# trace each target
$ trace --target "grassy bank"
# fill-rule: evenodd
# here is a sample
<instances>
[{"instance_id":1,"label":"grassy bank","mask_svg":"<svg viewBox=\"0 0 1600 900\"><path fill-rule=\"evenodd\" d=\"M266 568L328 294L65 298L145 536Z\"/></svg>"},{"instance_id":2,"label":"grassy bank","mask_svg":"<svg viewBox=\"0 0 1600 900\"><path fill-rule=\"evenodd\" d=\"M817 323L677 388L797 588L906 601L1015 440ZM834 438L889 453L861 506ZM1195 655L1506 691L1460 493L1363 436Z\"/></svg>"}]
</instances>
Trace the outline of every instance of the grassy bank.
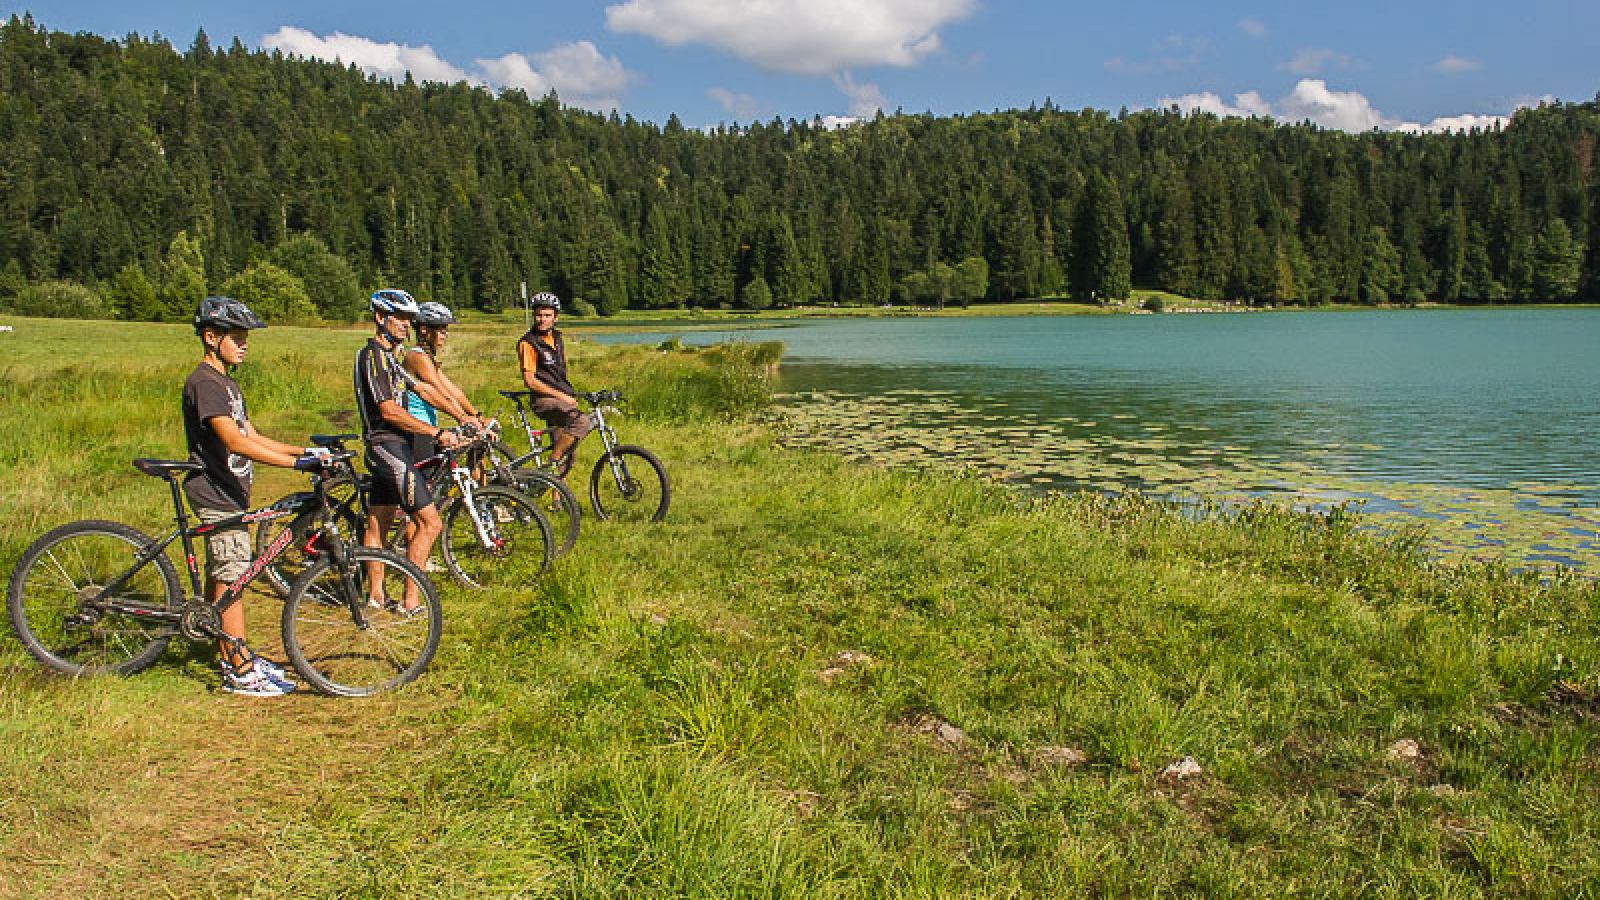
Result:
<instances>
[{"instance_id":1,"label":"grassy bank","mask_svg":"<svg viewBox=\"0 0 1600 900\"><path fill-rule=\"evenodd\" d=\"M0 650L0 894L14 896L894 896L1578 896L1600 884L1599 596L1593 583L1531 581L1494 570L1432 570L1404 542L1380 544L1337 517L1313 520L1263 508L1197 524L1134 498L1025 498L973 477L905 474L782 447L780 436L743 418L763 398L758 366L741 351L670 352L581 343L573 348L580 387L622 386L639 399L621 434L658 452L675 478L672 512L661 527L626 529L586 520L576 554L528 589L483 597L445 585L447 636L433 669L410 689L365 703L303 695L258 702L220 694L208 651L176 647L152 670L129 679L73 682L42 676L10 638ZM193 337L178 327L26 322L0 364L0 569L45 527L88 514L159 527L165 495L126 459L181 453L177 391L193 360ZM254 420L283 438L348 423L347 371L361 332L279 329L259 334L243 371ZM510 332L465 329L444 361L483 405L513 379ZM253 634L271 649L277 604L253 597ZM263 471L258 497L296 487L297 475ZM1198 774L1165 773L1189 756Z\"/></svg>"}]
</instances>

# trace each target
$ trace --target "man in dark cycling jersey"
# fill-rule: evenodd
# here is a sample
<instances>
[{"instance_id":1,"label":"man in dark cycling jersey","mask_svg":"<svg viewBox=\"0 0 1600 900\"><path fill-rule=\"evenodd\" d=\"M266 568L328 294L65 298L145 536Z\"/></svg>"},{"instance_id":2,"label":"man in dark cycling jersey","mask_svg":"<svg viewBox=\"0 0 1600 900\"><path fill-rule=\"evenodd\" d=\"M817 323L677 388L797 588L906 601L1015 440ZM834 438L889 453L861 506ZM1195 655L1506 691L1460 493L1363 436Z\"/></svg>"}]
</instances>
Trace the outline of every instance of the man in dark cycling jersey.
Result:
<instances>
[{"instance_id":1,"label":"man in dark cycling jersey","mask_svg":"<svg viewBox=\"0 0 1600 900\"><path fill-rule=\"evenodd\" d=\"M443 524L425 480L415 469L412 447L412 435L429 435L447 448L458 443L454 433L418 419L405 410L406 396L413 388L411 380L395 357L420 309L408 292L388 288L372 294L369 303L378 331L357 354L354 373L356 401L361 416L366 449L365 460L373 481L363 545L380 548L398 509L403 509L412 521L405 555L425 571L431 551ZM422 609L414 582L407 580L406 596L398 599L382 596L383 585L377 577L369 579L370 601L409 613Z\"/></svg>"}]
</instances>

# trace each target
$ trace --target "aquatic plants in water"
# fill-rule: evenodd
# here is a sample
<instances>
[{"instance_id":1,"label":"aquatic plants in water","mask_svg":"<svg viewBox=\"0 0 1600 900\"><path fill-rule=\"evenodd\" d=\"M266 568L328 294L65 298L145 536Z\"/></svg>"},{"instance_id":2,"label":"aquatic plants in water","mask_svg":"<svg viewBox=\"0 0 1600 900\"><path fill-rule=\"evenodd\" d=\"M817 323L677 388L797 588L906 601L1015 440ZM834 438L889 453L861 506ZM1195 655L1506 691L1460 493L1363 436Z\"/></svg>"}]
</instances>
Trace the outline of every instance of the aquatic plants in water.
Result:
<instances>
[{"instance_id":1,"label":"aquatic plants in water","mask_svg":"<svg viewBox=\"0 0 1600 900\"><path fill-rule=\"evenodd\" d=\"M1338 464L1349 452L1374 448L1333 442L1296 447L1296 459L1230 444L1208 444L1191 434L1177 438L1162 424L1138 425L1129 414L1111 414L1116 430L1090 419L1029 420L1010 413L974 411L947 391L896 390L868 396L839 392L806 392L778 396L770 414L787 445L819 448L894 466L940 470L969 467L989 477L1032 490L1138 491L1175 502L1244 505L1266 498L1302 510L1359 509L1363 525L1396 533L1423 528L1425 550L1445 562L1497 562L1518 568L1573 568L1600 573L1600 507L1591 502L1600 485L1518 481L1499 489L1342 475Z\"/></svg>"}]
</instances>

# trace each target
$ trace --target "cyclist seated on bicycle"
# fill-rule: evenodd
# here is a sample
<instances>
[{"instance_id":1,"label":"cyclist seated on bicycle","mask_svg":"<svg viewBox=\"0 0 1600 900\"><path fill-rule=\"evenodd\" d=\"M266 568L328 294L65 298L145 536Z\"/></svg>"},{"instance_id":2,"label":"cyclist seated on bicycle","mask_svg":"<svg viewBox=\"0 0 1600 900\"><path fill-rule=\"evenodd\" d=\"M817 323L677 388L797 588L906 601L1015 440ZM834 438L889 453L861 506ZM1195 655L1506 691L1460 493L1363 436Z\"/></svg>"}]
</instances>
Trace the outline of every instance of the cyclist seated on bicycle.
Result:
<instances>
[{"instance_id":1,"label":"cyclist seated on bicycle","mask_svg":"<svg viewBox=\"0 0 1600 900\"><path fill-rule=\"evenodd\" d=\"M571 467L574 447L593 427L590 417L579 410L574 389L568 380L567 361L562 333L555 326L560 310L560 300L553 294L541 291L529 301L533 309L533 326L518 342L518 352L524 384L533 395L530 399L531 408L548 425L556 431L552 448L552 460L563 477Z\"/></svg>"},{"instance_id":2,"label":"cyclist seated on bicycle","mask_svg":"<svg viewBox=\"0 0 1600 900\"><path fill-rule=\"evenodd\" d=\"M190 460L206 467L184 479L184 493L201 523L211 523L249 510L254 461L292 468L298 457L324 452L286 444L260 434L249 421L246 404L239 386L229 373L246 355L249 330L267 327L245 304L227 297L208 297L201 301L192 321L203 348L203 358L184 383L182 394L182 415ZM246 630L243 598L222 613L221 628L230 639L220 641L223 690L250 696L278 696L295 689L278 666L250 651L245 643ZM253 553L247 525L240 525L206 534L207 568L206 598L216 604L230 584L247 574Z\"/></svg>"},{"instance_id":3,"label":"cyclist seated on bicycle","mask_svg":"<svg viewBox=\"0 0 1600 900\"><path fill-rule=\"evenodd\" d=\"M398 509L403 509L411 520L407 527L407 557L425 571L433 545L442 530L442 522L425 479L416 472L412 446L413 436L431 437L447 448L458 443L454 433L424 421L406 411L407 396L416 386L393 354L402 346L420 310L415 300L404 290L386 289L372 293L369 303L378 332L357 354L354 377L357 406L361 416L366 448L365 461L373 481L363 545L380 548ZM371 601L407 613L421 609L414 582L407 581L406 596L397 600L380 596L383 587L379 579L370 579Z\"/></svg>"},{"instance_id":4,"label":"cyclist seated on bicycle","mask_svg":"<svg viewBox=\"0 0 1600 900\"><path fill-rule=\"evenodd\" d=\"M406 351L402 360L402 367L413 380L413 389L406 393L405 409L412 416L438 428L438 410L442 409L459 422L481 428L486 424L467 396L438 366L437 359L446 342L449 326L457 321L448 307L436 302L419 303L415 324L417 344ZM412 435L413 457L419 461L438 453L432 435Z\"/></svg>"}]
</instances>

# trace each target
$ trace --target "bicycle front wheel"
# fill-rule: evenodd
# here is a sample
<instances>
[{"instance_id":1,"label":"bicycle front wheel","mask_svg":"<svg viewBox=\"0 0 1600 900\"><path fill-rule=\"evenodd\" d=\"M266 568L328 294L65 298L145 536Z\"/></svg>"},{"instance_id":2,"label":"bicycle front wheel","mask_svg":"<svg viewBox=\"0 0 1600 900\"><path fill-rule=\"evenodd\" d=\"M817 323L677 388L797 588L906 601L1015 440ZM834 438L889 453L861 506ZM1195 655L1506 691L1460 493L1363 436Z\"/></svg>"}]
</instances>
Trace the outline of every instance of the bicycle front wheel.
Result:
<instances>
[{"instance_id":1,"label":"bicycle front wheel","mask_svg":"<svg viewBox=\"0 0 1600 900\"><path fill-rule=\"evenodd\" d=\"M663 465L652 453L638 446L623 445L603 454L592 471L590 482L590 498L595 514L599 519L635 523L655 523L664 520L671 498L670 482Z\"/></svg>"},{"instance_id":2,"label":"bicycle front wheel","mask_svg":"<svg viewBox=\"0 0 1600 900\"><path fill-rule=\"evenodd\" d=\"M411 561L387 550L347 545L351 583L347 586L336 563L328 556L317 557L302 573L284 604L281 631L286 654L294 669L315 688L327 694L353 697L368 696L409 683L425 671L437 650L442 630L442 613L436 590L427 575Z\"/></svg>"},{"instance_id":3,"label":"bicycle front wheel","mask_svg":"<svg viewBox=\"0 0 1600 900\"><path fill-rule=\"evenodd\" d=\"M8 584L7 607L11 625L28 653L48 668L69 675L130 674L148 667L161 655L174 632L173 626L114 608L154 611L177 610L184 599L177 573L164 552L135 569L136 558L155 542L129 525L90 519L60 526L35 541L20 557ZM108 585L121 579L116 591L96 602L95 598Z\"/></svg>"},{"instance_id":4,"label":"bicycle front wheel","mask_svg":"<svg viewBox=\"0 0 1600 900\"><path fill-rule=\"evenodd\" d=\"M348 476L329 480L326 487L330 507L341 526L349 529L348 536L358 541L365 526L363 510L357 494L357 485ZM262 578L280 598L287 598L294 583L305 569L309 556L300 547L290 547L262 571ZM287 523L275 528L265 523L257 526L254 541L256 559L261 557L284 530L290 527Z\"/></svg>"},{"instance_id":5,"label":"bicycle front wheel","mask_svg":"<svg viewBox=\"0 0 1600 900\"><path fill-rule=\"evenodd\" d=\"M532 498L549 521L558 542L552 552L552 559L559 559L572 549L579 535L581 523L581 507L576 497L563 480L547 472L518 468L509 471L514 487Z\"/></svg>"},{"instance_id":6,"label":"bicycle front wheel","mask_svg":"<svg viewBox=\"0 0 1600 900\"><path fill-rule=\"evenodd\" d=\"M523 584L548 570L554 545L551 526L534 501L521 491L493 485L474 489L470 507L462 496L451 502L443 515L442 554L447 568L460 583L471 588Z\"/></svg>"}]
</instances>

